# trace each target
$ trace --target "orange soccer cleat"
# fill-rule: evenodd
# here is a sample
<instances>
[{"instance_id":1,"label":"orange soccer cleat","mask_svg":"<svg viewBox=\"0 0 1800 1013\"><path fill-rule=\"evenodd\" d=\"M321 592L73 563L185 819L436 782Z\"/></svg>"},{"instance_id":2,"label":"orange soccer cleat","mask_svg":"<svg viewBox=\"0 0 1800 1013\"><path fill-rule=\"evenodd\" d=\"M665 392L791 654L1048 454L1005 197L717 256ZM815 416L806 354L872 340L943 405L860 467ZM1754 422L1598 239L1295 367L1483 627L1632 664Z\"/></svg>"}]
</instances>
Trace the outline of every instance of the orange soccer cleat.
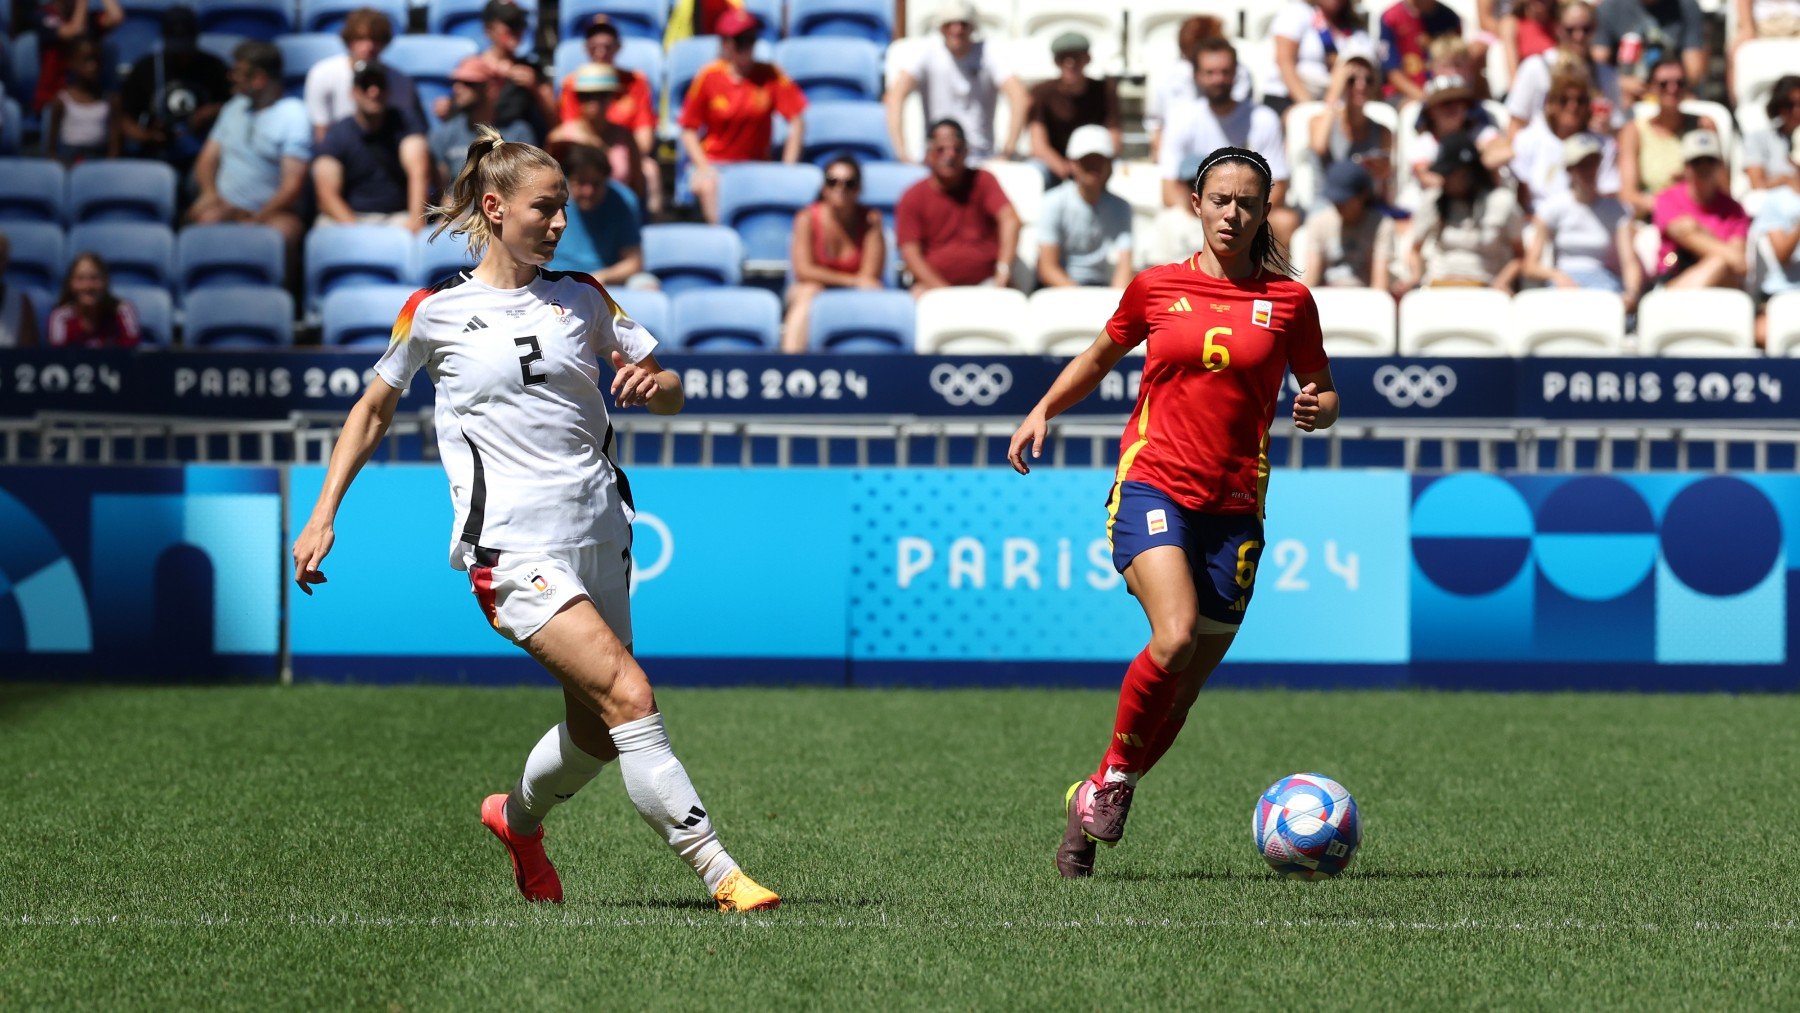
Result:
<instances>
[{"instance_id":1,"label":"orange soccer cleat","mask_svg":"<svg viewBox=\"0 0 1800 1013\"><path fill-rule=\"evenodd\" d=\"M541 825L533 835L526 836L515 834L509 827L505 815L506 793L489 795L483 801L480 811L480 820L506 847L512 866L518 890L527 901L563 903L563 891L557 872L545 853L542 842L544 835Z\"/></svg>"}]
</instances>

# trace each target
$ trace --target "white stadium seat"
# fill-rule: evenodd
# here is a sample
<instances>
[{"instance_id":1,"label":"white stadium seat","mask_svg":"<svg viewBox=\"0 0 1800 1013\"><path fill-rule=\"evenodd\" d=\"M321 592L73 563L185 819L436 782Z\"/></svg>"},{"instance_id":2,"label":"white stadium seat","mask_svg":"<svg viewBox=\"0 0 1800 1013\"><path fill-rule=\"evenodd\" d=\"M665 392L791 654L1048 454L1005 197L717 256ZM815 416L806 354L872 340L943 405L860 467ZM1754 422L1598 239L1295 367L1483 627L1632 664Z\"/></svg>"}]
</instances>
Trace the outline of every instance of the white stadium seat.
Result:
<instances>
[{"instance_id":1,"label":"white stadium seat","mask_svg":"<svg viewBox=\"0 0 1800 1013\"><path fill-rule=\"evenodd\" d=\"M1077 32L1089 38L1091 59L1089 73L1095 75L1117 75L1124 71L1122 55L1123 27L1121 5L1090 0L1018 0L1015 12L1015 31L1048 54L1052 40L1063 32Z\"/></svg>"},{"instance_id":2,"label":"white stadium seat","mask_svg":"<svg viewBox=\"0 0 1800 1013\"><path fill-rule=\"evenodd\" d=\"M1326 352L1330 356L1392 356L1396 350L1396 324L1395 301L1388 292L1370 288L1320 286L1312 290L1322 327Z\"/></svg>"},{"instance_id":3,"label":"white stadium seat","mask_svg":"<svg viewBox=\"0 0 1800 1013\"><path fill-rule=\"evenodd\" d=\"M1773 296L1766 305L1766 351L1769 356L1789 358L1800 356L1800 291L1787 291Z\"/></svg>"},{"instance_id":4,"label":"white stadium seat","mask_svg":"<svg viewBox=\"0 0 1800 1013\"><path fill-rule=\"evenodd\" d=\"M994 176L1023 224L1031 224L1037 221L1044 196L1044 172L1034 163L993 159L980 164L981 168Z\"/></svg>"},{"instance_id":5,"label":"white stadium seat","mask_svg":"<svg viewBox=\"0 0 1800 1013\"><path fill-rule=\"evenodd\" d=\"M1027 296L1017 290L986 287L951 287L928 291L920 297L917 310L915 349L922 354L967 355L1022 354L1028 350L1022 334L1028 314Z\"/></svg>"},{"instance_id":6,"label":"white stadium seat","mask_svg":"<svg viewBox=\"0 0 1800 1013\"><path fill-rule=\"evenodd\" d=\"M1024 338L1027 350L1034 353L1070 357L1090 346L1101 333L1118 306L1123 290L1115 288L1091 287L1042 288L1028 299L1029 321Z\"/></svg>"},{"instance_id":7,"label":"white stadium seat","mask_svg":"<svg viewBox=\"0 0 1800 1013\"><path fill-rule=\"evenodd\" d=\"M1773 83L1800 63L1800 39L1751 39L1737 48L1733 60L1733 105L1740 109L1765 105Z\"/></svg>"},{"instance_id":8,"label":"white stadium seat","mask_svg":"<svg viewBox=\"0 0 1800 1013\"><path fill-rule=\"evenodd\" d=\"M1399 308L1399 353L1404 356L1506 356L1514 354L1511 301L1509 295L1491 288L1450 287L1416 289L1404 295Z\"/></svg>"},{"instance_id":9,"label":"white stadium seat","mask_svg":"<svg viewBox=\"0 0 1800 1013\"><path fill-rule=\"evenodd\" d=\"M1325 112L1325 104L1319 100L1295 103L1283 116L1285 139L1285 154L1290 172L1287 202L1290 206L1305 209L1312 205L1319 185L1316 169L1317 164L1311 152L1310 137L1311 125L1314 119Z\"/></svg>"},{"instance_id":10,"label":"white stadium seat","mask_svg":"<svg viewBox=\"0 0 1800 1013\"><path fill-rule=\"evenodd\" d=\"M1522 354L1540 356L1610 356L1619 354L1623 348L1625 318L1623 301L1618 295L1605 291L1562 288L1540 288L1522 291L1513 299L1513 312L1517 327L1517 347Z\"/></svg>"},{"instance_id":11,"label":"white stadium seat","mask_svg":"<svg viewBox=\"0 0 1800 1013\"><path fill-rule=\"evenodd\" d=\"M1748 356L1754 354L1754 303L1746 292L1734 289L1711 288L1707 289L1657 289L1645 295L1640 302L1638 313L1639 353L1650 356Z\"/></svg>"}]
</instances>

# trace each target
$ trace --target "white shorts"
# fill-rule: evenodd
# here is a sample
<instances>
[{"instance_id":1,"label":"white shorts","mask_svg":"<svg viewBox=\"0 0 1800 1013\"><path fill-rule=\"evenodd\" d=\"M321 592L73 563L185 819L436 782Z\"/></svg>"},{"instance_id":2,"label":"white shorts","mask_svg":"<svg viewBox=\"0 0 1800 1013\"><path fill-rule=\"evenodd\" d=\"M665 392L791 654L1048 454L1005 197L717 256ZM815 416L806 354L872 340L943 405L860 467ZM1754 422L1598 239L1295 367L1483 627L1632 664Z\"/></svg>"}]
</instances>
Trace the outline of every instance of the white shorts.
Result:
<instances>
[{"instance_id":1,"label":"white shorts","mask_svg":"<svg viewBox=\"0 0 1800 1013\"><path fill-rule=\"evenodd\" d=\"M587 597L622 643L628 647L632 644L629 589L630 549L615 541L590 546L542 551L506 551L463 546L472 590L484 614L497 631L517 644L531 637L572 600Z\"/></svg>"}]
</instances>

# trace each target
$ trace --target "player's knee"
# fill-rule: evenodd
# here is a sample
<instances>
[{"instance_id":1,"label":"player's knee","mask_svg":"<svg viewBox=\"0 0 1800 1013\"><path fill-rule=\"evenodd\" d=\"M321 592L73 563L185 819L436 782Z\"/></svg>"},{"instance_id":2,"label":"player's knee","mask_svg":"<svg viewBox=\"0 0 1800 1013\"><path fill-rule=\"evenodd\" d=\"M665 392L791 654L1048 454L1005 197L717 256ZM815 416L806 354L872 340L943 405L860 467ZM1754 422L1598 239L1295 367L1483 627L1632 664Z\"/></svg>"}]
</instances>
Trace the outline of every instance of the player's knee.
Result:
<instances>
[{"instance_id":1,"label":"player's knee","mask_svg":"<svg viewBox=\"0 0 1800 1013\"><path fill-rule=\"evenodd\" d=\"M1165 624L1154 629L1149 649L1152 658L1159 666L1168 671L1183 670L1192 660L1198 643L1193 622Z\"/></svg>"},{"instance_id":2,"label":"player's knee","mask_svg":"<svg viewBox=\"0 0 1800 1013\"><path fill-rule=\"evenodd\" d=\"M606 709L609 722L614 725L648 717L656 711L653 693L648 681L639 670L632 669L619 674L607 691Z\"/></svg>"}]
</instances>

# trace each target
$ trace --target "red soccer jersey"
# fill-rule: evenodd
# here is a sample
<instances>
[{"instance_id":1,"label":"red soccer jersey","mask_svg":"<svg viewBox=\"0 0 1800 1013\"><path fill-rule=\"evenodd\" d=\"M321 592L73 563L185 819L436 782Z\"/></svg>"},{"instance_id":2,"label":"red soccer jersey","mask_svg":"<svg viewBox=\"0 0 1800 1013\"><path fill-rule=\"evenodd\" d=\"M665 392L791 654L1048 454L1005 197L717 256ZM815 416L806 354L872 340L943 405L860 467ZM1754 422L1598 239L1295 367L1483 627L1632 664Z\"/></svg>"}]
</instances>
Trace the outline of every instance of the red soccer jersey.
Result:
<instances>
[{"instance_id":1,"label":"red soccer jersey","mask_svg":"<svg viewBox=\"0 0 1800 1013\"><path fill-rule=\"evenodd\" d=\"M607 121L634 131L643 128L655 128L657 121L657 113L649 84L644 74L616 67L622 90L609 107L606 116ZM561 123L577 122L581 117L579 98L574 88L575 74L565 75L560 85L561 93L559 111Z\"/></svg>"},{"instance_id":2,"label":"red soccer jersey","mask_svg":"<svg viewBox=\"0 0 1800 1013\"><path fill-rule=\"evenodd\" d=\"M773 126L772 119L776 112L791 121L805 109L807 102L803 91L774 64L754 63L748 77L735 79L726 60L719 60L702 69L691 83L679 119L680 127L702 131L702 147L708 158L718 163L769 159Z\"/></svg>"},{"instance_id":3,"label":"red soccer jersey","mask_svg":"<svg viewBox=\"0 0 1800 1013\"><path fill-rule=\"evenodd\" d=\"M1122 439L1116 481L1148 482L1188 509L1220 514L1259 513L1267 474L1266 445L1286 369L1308 374L1328 367L1316 307L1308 289L1297 281L1267 272L1248 280L1215 279L1198 268L1198 253L1187 260L1146 270L1131 281L1105 331L1109 338L1129 348L1149 340L1138 400Z\"/></svg>"}]
</instances>

